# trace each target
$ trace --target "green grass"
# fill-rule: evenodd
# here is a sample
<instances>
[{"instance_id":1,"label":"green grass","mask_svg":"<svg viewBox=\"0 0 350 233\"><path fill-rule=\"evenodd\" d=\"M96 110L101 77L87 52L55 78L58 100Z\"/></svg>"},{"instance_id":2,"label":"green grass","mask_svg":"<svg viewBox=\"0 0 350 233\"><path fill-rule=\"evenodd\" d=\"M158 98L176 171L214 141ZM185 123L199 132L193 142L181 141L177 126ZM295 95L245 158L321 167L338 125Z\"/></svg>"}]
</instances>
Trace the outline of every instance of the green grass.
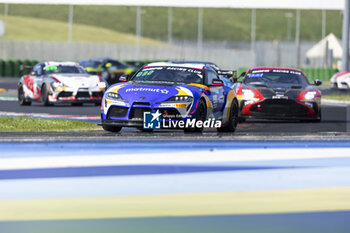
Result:
<instances>
[{"instance_id":1,"label":"green grass","mask_svg":"<svg viewBox=\"0 0 350 233\"><path fill-rule=\"evenodd\" d=\"M350 101L350 95L346 95L334 94L330 94L328 95L322 95L322 99L336 100L343 101Z\"/></svg>"},{"instance_id":2,"label":"green grass","mask_svg":"<svg viewBox=\"0 0 350 233\"><path fill-rule=\"evenodd\" d=\"M0 20L4 21L6 25L6 34L2 39L25 40L29 40L36 41L40 40L47 41L67 41L68 37L68 24L59 21L49 20L45 20L37 18L33 18L12 16L5 17L0 15ZM91 26L75 24L73 27L73 40L76 41L99 42L117 43L136 44L136 38L133 34L122 33L104 28L99 28L95 26ZM141 44L154 45L162 45L164 43L148 38L141 38Z\"/></svg>"},{"instance_id":3,"label":"green grass","mask_svg":"<svg viewBox=\"0 0 350 233\"><path fill-rule=\"evenodd\" d=\"M233 41L250 41L251 13L251 9L227 9L205 8L203 11L203 20L204 30L203 34L204 40ZM74 22L78 24L90 25L115 31L131 34L135 34L136 28L136 7L118 6L74 6ZM288 12L293 14L291 21L291 41L295 38L295 10L273 10L259 9L257 12L257 40L287 40L287 19L284 14ZM167 40L168 7L142 7L142 35L146 37L161 40ZM16 16L32 17L60 21L67 24L68 18L68 6L60 5L18 5L10 4L8 14ZM197 40L197 33L198 9L194 8L173 8L173 38L179 40ZM321 30L322 12L319 10L303 10L301 13L301 40L308 41L317 41L321 39ZM334 32L336 36L341 37L342 24L342 20L340 11L329 11L327 13L327 24L326 33ZM0 4L0 12L3 12L3 4Z\"/></svg>"},{"instance_id":4,"label":"green grass","mask_svg":"<svg viewBox=\"0 0 350 233\"><path fill-rule=\"evenodd\" d=\"M93 123L81 121L61 119L44 119L24 117L0 117L0 131L55 131L78 130L92 130L100 129L102 128Z\"/></svg>"}]
</instances>

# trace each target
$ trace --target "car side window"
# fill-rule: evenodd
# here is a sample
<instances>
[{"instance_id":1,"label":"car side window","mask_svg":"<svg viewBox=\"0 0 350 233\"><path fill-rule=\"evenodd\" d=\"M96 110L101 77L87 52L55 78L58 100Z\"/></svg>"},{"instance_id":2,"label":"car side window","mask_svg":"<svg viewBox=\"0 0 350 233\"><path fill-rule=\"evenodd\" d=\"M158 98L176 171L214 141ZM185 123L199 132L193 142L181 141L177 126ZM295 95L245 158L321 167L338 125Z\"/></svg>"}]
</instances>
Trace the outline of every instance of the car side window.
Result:
<instances>
[{"instance_id":1,"label":"car side window","mask_svg":"<svg viewBox=\"0 0 350 233\"><path fill-rule=\"evenodd\" d=\"M208 79L208 84L211 84L212 83L214 79L219 79L219 78L216 73L212 71L208 71L208 76L207 81Z\"/></svg>"},{"instance_id":2,"label":"car side window","mask_svg":"<svg viewBox=\"0 0 350 233\"><path fill-rule=\"evenodd\" d=\"M35 65L33 69L34 72L38 75L42 75L42 70L41 65Z\"/></svg>"}]
</instances>

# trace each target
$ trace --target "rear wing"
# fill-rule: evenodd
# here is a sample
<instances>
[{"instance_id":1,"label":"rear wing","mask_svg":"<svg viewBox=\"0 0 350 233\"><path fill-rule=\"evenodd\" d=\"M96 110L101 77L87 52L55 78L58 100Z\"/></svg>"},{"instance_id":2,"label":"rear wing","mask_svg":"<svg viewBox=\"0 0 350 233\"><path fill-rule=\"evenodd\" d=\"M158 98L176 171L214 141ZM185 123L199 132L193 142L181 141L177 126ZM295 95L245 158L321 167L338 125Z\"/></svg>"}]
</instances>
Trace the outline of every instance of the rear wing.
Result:
<instances>
[{"instance_id":1,"label":"rear wing","mask_svg":"<svg viewBox=\"0 0 350 233\"><path fill-rule=\"evenodd\" d=\"M33 67L34 66L24 65L20 65L20 70L22 71L26 69L32 69Z\"/></svg>"}]
</instances>

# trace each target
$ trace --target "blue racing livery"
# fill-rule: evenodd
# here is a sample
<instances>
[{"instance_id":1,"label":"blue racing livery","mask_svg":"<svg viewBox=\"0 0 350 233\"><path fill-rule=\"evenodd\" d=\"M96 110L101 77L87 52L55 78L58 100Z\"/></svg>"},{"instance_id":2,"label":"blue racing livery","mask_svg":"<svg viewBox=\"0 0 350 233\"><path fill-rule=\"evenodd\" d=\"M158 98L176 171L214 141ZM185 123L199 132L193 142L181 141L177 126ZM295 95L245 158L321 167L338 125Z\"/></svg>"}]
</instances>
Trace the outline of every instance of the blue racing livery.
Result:
<instances>
[{"instance_id":1,"label":"blue racing livery","mask_svg":"<svg viewBox=\"0 0 350 233\"><path fill-rule=\"evenodd\" d=\"M239 110L237 98L235 92L222 81L211 67L199 64L183 64L158 63L142 67L128 82L115 84L106 91L103 98L101 106L101 120L103 128L108 131L119 132L123 126L136 127L143 130L143 117L145 112L156 112L160 115L164 122L175 121L182 121L186 122L189 120L203 121L214 120L220 123L217 131L233 132L237 126ZM183 128L188 131L202 131L203 127L196 125L193 127Z\"/></svg>"}]
</instances>

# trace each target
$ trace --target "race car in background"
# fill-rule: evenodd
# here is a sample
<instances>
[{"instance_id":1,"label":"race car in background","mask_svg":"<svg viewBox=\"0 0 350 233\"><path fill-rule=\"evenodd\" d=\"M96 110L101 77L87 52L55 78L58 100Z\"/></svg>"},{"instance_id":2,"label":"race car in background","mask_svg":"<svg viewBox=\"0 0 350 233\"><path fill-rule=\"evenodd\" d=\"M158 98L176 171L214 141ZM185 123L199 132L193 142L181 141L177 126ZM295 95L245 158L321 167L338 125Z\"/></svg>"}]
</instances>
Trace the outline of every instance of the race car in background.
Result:
<instances>
[{"instance_id":1,"label":"race car in background","mask_svg":"<svg viewBox=\"0 0 350 233\"><path fill-rule=\"evenodd\" d=\"M107 82L110 85L119 82L119 77L124 74L129 75L131 75L135 73L138 68L133 66L128 65L121 62L120 61L108 58L95 58L91 59L85 60L78 63L86 69L88 73L97 75Z\"/></svg>"},{"instance_id":2,"label":"race car in background","mask_svg":"<svg viewBox=\"0 0 350 233\"><path fill-rule=\"evenodd\" d=\"M235 70L225 70L221 69L218 65L212 62L208 61L196 61L186 60L182 61L180 60L176 60L174 61L169 61L169 62L177 64L203 64L212 68L216 71L220 79L224 81L224 85L227 86L232 86L235 81L237 81L237 71Z\"/></svg>"},{"instance_id":3,"label":"race car in background","mask_svg":"<svg viewBox=\"0 0 350 233\"><path fill-rule=\"evenodd\" d=\"M235 90L239 100L240 112L240 121L243 121L247 118L278 119L287 120L294 119L312 121L317 122L321 120L321 109L320 105L321 99L321 92L316 88L310 84L307 77L301 70L287 68L261 67L249 69L247 72L242 73L243 80L235 84ZM321 80L315 80L314 85L321 85Z\"/></svg>"},{"instance_id":4,"label":"race car in background","mask_svg":"<svg viewBox=\"0 0 350 233\"><path fill-rule=\"evenodd\" d=\"M204 121L208 119L214 119L221 122L220 127L216 128L220 132L234 132L237 125L239 112L238 103L235 93L232 89L224 85L222 80L220 80L215 70L208 66L201 64L176 64L165 62L154 65L148 65L144 66L126 83L118 83L108 88L104 95L101 106L101 122L105 131L119 132L123 126L136 127L143 130L144 114L148 112L155 112L160 115L167 122L184 122L188 120ZM185 128L184 131L202 131L203 127L195 127L193 128Z\"/></svg>"},{"instance_id":5,"label":"race car in background","mask_svg":"<svg viewBox=\"0 0 350 233\"><path fill-rule=\"evenodd\" d=\"M349 89L350 87L350 72L348 71L344 71L346 72L339 72L333 75L330 80L332 88L345 89Z\"/></svg>"},{"instance_id":6,"label":"race car in background","mask_svg":"<svg viewBox=\"0 0 350 233\"><path fill-rule=\"evenodd\" d=\"M94 103L98 104L100 103L106 88L106 83L102 81L97 75L88 74L84 68L73 62L53 62L42 62L35 65L29 75L22 76L18 83L18 100L20 105L30 105L32 101L37 101L41 102L46 106L60 102L68 102L73 104L71 105L81 105L84 103Z\"/></svg>"}]
</instances>

